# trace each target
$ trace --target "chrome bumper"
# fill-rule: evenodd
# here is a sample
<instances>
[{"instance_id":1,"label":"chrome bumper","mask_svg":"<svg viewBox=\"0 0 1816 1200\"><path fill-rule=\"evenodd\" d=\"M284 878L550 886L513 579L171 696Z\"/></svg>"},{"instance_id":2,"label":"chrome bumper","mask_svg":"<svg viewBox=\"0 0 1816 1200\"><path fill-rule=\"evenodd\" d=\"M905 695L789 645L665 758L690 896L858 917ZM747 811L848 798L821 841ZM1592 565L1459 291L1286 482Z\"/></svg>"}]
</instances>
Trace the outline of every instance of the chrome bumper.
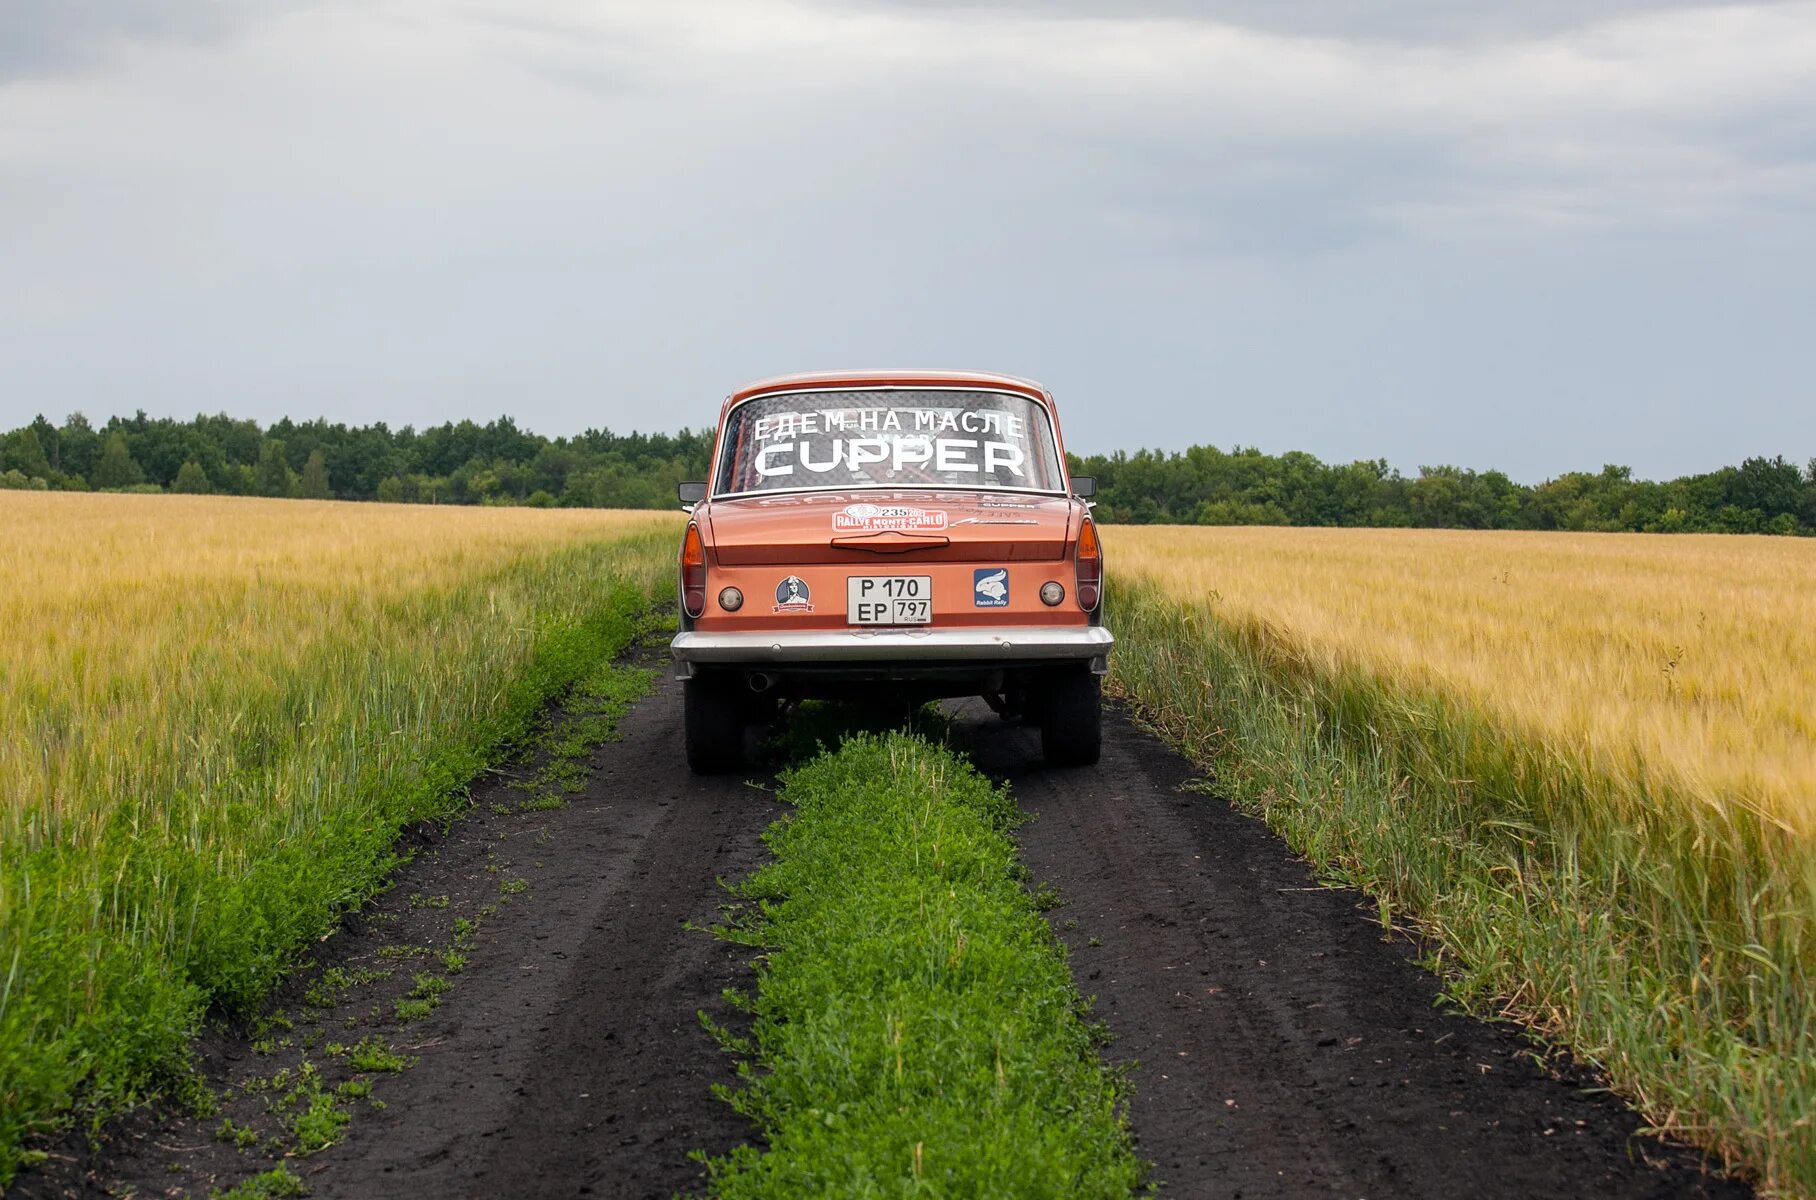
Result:
<instances>
[{"instance_id":1,"label":"chrome bumper","mask_svg":"<svg viewBox=\"0 0 1816 1200\"><path fill-rule=\"evenodd\" d=\"M965 663L1088 662L1093 672L1103 674L1114 639L1109 630L1096 626L1033 627L938 629L868 629L707 633L689 631L676 634L671 644L678 679L691 677L695 665L785 666L790 665L825 666L923 662L944 664Z\"/></svg>"}]
</instances>

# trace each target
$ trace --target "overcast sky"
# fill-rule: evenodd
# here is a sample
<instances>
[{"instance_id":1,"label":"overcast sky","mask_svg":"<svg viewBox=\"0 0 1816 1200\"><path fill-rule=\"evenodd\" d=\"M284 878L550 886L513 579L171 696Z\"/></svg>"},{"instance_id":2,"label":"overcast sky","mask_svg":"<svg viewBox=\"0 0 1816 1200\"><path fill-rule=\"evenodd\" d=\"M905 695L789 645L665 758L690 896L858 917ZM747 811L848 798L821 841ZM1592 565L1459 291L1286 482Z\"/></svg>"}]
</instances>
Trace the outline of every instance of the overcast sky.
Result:
<instances>
[{"instance_id":1,"label":"overcast sky","mask_svg":"<svg viewBox=\"0 0 1816 1200\"><path fill-rule=\"evenodd\" d=\"M540 433L698 427L742 380L792 370L871 365L993 368L1040 378L1056 391L1072 450L1247 444L1349 459L1504 468L1524 480L1621 461L1652 477L1710 468L1755 453L1816 456L1816 2L1696 5L1649 0L1205 0L971 2L831 0L0 0L0 427L75 410L427 423L508 413Z\"/></svg>"}]
</instances>

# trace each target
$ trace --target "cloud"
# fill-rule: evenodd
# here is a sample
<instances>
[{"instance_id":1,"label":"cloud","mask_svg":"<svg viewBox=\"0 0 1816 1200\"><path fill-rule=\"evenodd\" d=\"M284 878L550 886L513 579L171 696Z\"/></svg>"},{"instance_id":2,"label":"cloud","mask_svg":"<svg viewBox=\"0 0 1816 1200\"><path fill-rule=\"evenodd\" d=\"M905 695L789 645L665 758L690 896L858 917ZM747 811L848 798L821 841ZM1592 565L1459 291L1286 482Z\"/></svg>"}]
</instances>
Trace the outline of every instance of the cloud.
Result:
<instances>
[{"instance_id":1,"label":"cloud","mask_svg":"<svg viewBox=\"0 0 1816 1200\"><path fill-rule=\"evenodd\" d=\"M684 5L578 0L374 0L237 6L131 3L8 10L0 75L0 356L15 364L22 387L0 400L0 425L27 409L213 408L420 420L512 409L536 427L682 422L673 403L770 370L888 360L1001 366L1106 387L1138 360L1149 402L1082 412L1073 442L1328 438L1324 453L1466 459L1506 445L1496 404L1596 366L1626 412L1661 389L1690 403L1682 334L1716 320L1701 298L1717 294L1767 315L1712 345L1764 399L1754 430L1783 434L1795 376L1770 317L1810 289L1778 259L1809 243L1816 163L1816 3L1695 6L1617 2L1466 6L1438 3L993 3L700 0ZM1536 331L1557 314L1622 303L1641 311L1682 295L1658 320L1681 344L1649 349L1637 328L1604 349L1565 338L1556 364L1533 362L1459 400L1457 377L1428 375L1433 353L1407 359L1407 328L1482 349L1485 329ZM1276 423L1245 408L1222 425L1188 422L1167 381L1215 376L1285 408ZM1675 264L1687 278L1623 286L1651 263ZM1625 435L1614 421L1598 435L1613 451Z\"/></svg>"},{"instance_id":2,"label":"cloud","mask_svg":"<svg viewBox=\"0 0 1816 1200\"><path fill-rule=\"evenodd\" d=\"M121 49L146 42L212 43L287 6L285 0L238 0L231 5L198 0L57 0L42 4L20 3L0 7L0 84L12 78L39 76L90 66Z\"/></svg>"},{"instance_id":3,"label":"cloud","mask_svg":"<svg viewBox=\"0 0 1816 1200\"><path fill-rule=\"evenodd\" d=\"M1097 0L877 0L881 5L911 11L1033 13L1048 17L1096 19L1111 11L1121 16L1160 17L1238 26L1281 34L1353 40L1448 43L1548 36L1620 16L1713 7L1740 7L1746 2L1712 5L1703 0L1525 0L1517 4L1459 4L1451 0L1382 0L1362 6L1350 0L1125 0L1112 6Z\"/></svg>"},{"instance_id":4,"label":"cloud","mask_svg":"<svg viewBox=\"0 0 1816 1200\"><path fill-rule=\"evenodd\" d=\"M1320 31L1292 32L1181 13L1177 5L1118 7L1115 16L1083 15L1082 7L1014 5L959 9L943 4L851 6L764 0L723 0L684 7L572 5L545 38L524 40L521 62L556 79L622 86L640 70L643 84L701 89L754 115L769 104L806 97L873 113L878 136L900 136L907 121L949 133L986 124L996 136L1080 149L1137 147L1132 159L1183 168L1190 188L1227 178L1237 199L1252 192L1258 177L1330 180L1329 200L1356 198L1335 224L1363 229L1451 207L1474 224L1490 216L1567 223L1664 219L1804 200L1809 125L1791 114L1816 112L1816 4L1643 8L1633 4L1519 7L1544 34L1494 39L1484 32L1506 22L1474 21L1474 39L1454 47L1329 33L1355 24L1316 19L1354 10L1326 5L1268 5L1274 21ZM1398 29L1458 25L1449 5L1397 5ZM1754 127L1770 127L1796 123L1794 160L1773 154ZM599 57L601 46L629 45L636 54Z\"/></svg>"}]
</instances>

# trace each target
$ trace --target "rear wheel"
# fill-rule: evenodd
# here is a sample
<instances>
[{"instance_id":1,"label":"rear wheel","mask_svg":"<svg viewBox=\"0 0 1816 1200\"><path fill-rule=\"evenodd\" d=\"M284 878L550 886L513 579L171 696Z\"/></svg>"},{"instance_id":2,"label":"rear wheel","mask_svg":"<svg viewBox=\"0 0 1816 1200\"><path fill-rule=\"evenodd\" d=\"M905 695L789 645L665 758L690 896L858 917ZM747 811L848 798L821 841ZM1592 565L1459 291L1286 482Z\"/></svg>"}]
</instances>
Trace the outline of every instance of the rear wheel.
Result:
<instances>
[{"instance_id":1,"label":"rear wheel","mask_svg":"<svg viewBox=\"0 0 1816 1200\"><path fill-rule=\"evenodd\" d=\"M1046 682L1042 699L1041 736L1043 754L1050 764L1065 766L1093 765L1099 761L1101 753L1101 695L1099 678L1085 669L1055 676Z\"/></svg>"},{"instance_id":2,"label":"rear wheel","mask_svg":"<svg viewBox=\"0 0 1816 1200\"><path fill-rule=\"evenodd\" d=\"M747 705L735 687L736 681L708 676L699 676L684 682L684 736L686 759L691 770L699 775L733 771L745 765L744 736Z\"/></svg>"}]
</instances>

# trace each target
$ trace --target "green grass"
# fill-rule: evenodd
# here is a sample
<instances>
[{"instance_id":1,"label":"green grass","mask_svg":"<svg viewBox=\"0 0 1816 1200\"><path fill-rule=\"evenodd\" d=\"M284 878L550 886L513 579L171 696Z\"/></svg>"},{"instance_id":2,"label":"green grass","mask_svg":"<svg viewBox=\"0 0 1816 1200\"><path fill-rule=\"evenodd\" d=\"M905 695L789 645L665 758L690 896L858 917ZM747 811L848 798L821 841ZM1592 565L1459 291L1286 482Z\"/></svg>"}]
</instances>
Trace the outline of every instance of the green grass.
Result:
<instances>
[{"instance_id":1,"label":"green grass","mask_svg":"<svg viewBox=\"0 0 1816 1200\"><path fill-rule=\"evenodd\" d=\"M429 973L416 973L413 978L413 985L409 994L394 1001L394 1012L398 1019L406 1021L420 1019L427 1016L440 1006L442 996L453 986L446 978Z\"/></svg>"},{"instance_id":2,"label":"green grass","mask_svg":"<svg viewBox=\"0 0 1816 1200\"><path fill-rule=\"evenodd\" d=\"M1097 1038L1059 948L1024 887L1008 830L1017 815L1009 797L948 751L909 734L864 735L784 775L784 794L795 810L764 835L776 858L741 887L745 916L722 934L762 950L756 995L740 999L755 1020L750 1038L722 1037L746 1055L743 1088L725 1094L760 1127L767 1147L744 1146L711 1164L713 1190L721 1197L904 1196L1127 1197L1143 1175L1122 1117L1120 1081L1097 1058Z\"/></svg>"},{"instance_id":3,"label":"green grass","mask_svg":"<svg viewBox=\"0 0 1816 1200\"><path fill-rule=\"evenodd\" d=\"M215 1135L221 1140L232 1142L238 1149L245 1150L257 1145L258 1135L255 1129L235 1123L231 1118L224 1118Z\"/></svg>"},{"instance_id":4,"label":"green grass","mask_svg":"<svg viewBox=\"0 0 1816 1200\"><path fill-rule=\"evenodd\" d=\"M647 693L656 675L653 670L621 666L606 659L574 684L564 704L561 717L538 737L531 750L543 757L532 777L514 786L532 794L517 806L524 811L541 811L564 807L569 797L583 790L589 775L587 761L598 747L619 737L617 723L634 702ZM665 626L672 628L672 618L644 622L647 632L658 632Z\"/></svg>"},{"instance_id":5,"label":"green grass","mask_svg":"<svg viewBox=\"0 0 1816 1200\"><path fill-rule=\"evenodd\" d=\"M532 731L546 701L583 679L637 636L651 595L670 585L673 536L659 532L557 552L403 601L407 618L442 632L448 660L432 671L383 647L323 646L328 661L303 661L251 707L245 751L233 773L217 772L197 794L149 795L120 809L93 844L47 844L22 854L0 845L0 943L14 947L9 961L0 962L0 1188L13 1177L26 1138L80 1116L93 1122L154 1095L188 1088L190 1039L207 1009L246 1013L283 977L300 954L382 886L398 860L393 848L399 832L412 822L449 816L465 803L464 784ZM499 652L474 630L505 611L526 622L530 650L510 672L486 658ZM369 689L351 706L336 698L335 711L358 713L358 722L331 726L309 720L323 692L350 679Z\"/></svg>"},{"instance_id":6,"label":"green grass","mask_svg":"<svg viewBox=\"0 0 1816 1200\"><path fill-rule=\"evenodd\" d=\"M351 1118L338 1102L338 1097L323 1086L320 1070L305 1057L296 1068L281 1068L269 1077L255 1076L243 1082L242 1089L247 1094L263 1094L268 1108L288 1136L287 1145L292 1152L305 1155L319 1151L337 1142ZM243 1149L256 1142L256 1131L227 1119L217 1131L217 1137L234 1141Z\"/></svg>"},{"instance_id":7,"label":"green grass","mask_svg":"<svg viewBox=\"0 0 1816 1200\"><path fill-rule=\"evenodd\" d=\"M304 1155L312 1154L335 1143L351 1120L350 1116L337 1102L337 1096L323 1088L318 1071L313 1064L305 1061L298 1073L294 1088L279 1099L277 1109L286 1129L293 1139L296 1153Z\"/></svg>"},{"instance_id":8,"label":"green grass","mask_svg":"<svg viewBox=\"0 0 1816 1200\"><path fill-rule=\"evenodd\" d=\"M339 966L330 966L304 992L304 1004L310 1007L324 1010L331 1009L338 1005L347 991L354 987L389 977L390 970L356 969L351 971Z\"/></svg>"},{"instance_id":9,"label":"green grass","mask_svg":"<svg viewBox=\"0 0 1816 1200\"><path fill-rule=\"evenodd\" d=\"M211 1191L209 1200L286 1200L290 1198L308 1196L308 1190L304 1182L284 1165L279 1166L253 1177L226 1191Z\"/></svg>"},{"instance_id":10,"label":"green grass","mask_svg":"<svg viewBox=\"0 0 1816 1200\"><path fill-rule=\"evenodd\" d=\"M377 1035L370 1035L354 1046L346 1048L346 1064L354 1071L365 1073L393 1073L405 1070L416 1062L415 1058L398 1054Z\"/></svg>"},{"instance_id":11,"label":"green grass","mask_svg":"<svg viewBox=\"0 0 1816 1200\"><path fill-rule=\"evenodd\" d=\"M1509 735L1479 713L1440 694L1411 694L1363 671L1330 669L1272 628L1223 620L1213 608L1185 609L1148 589L1118 587L1111 612L1118 639L1111 679L1151 722L1213 772L1210 789L1256 812L1332 878L1363 888L1379 901L1384 920L1413 920L1431 937L1453 994L1478 1012L1515 1015L1606 1069L1615 1085L1657 1124L1719 1150L1785 1193L1816 1195L1816 859L1737 805L1726 811L1691 808L1657 784L1640 805L1566 752Z\"/></svg>"}]
</instances>

